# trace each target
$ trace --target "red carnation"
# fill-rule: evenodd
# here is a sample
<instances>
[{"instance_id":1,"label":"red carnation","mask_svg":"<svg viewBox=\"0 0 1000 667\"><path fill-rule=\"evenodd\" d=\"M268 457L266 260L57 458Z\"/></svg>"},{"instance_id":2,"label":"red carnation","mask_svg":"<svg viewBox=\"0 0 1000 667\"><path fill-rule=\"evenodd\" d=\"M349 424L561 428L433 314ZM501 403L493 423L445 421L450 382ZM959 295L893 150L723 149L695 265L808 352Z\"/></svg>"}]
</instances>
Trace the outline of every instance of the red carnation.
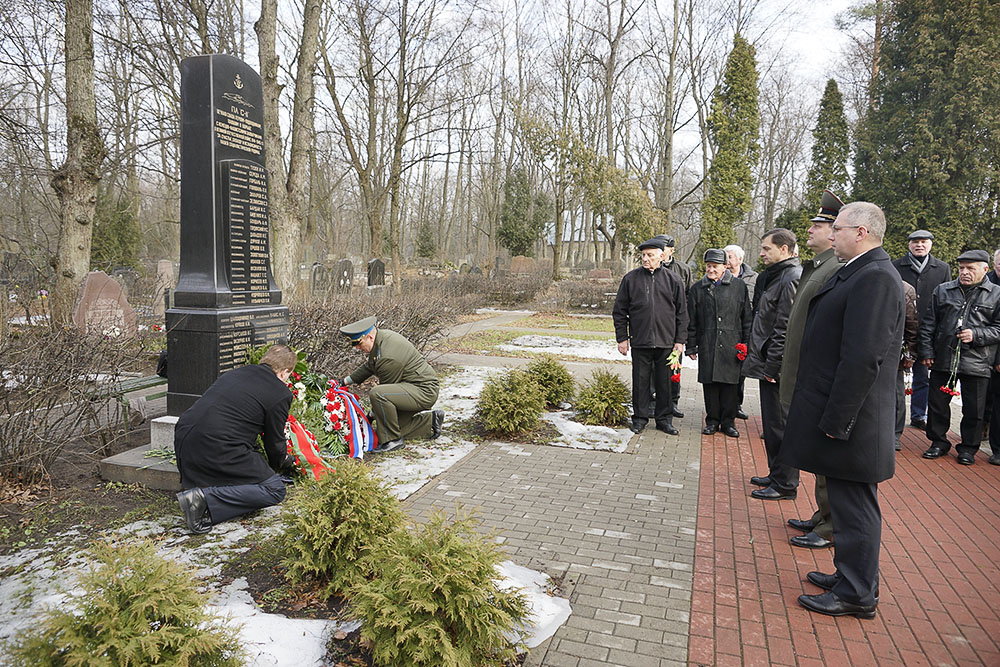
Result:
<instances>
[{"instance_id":1,"label":"red carnation","mask_svg":"<svg viewBox=\"0 0 1000 667\"><path fill-rule=\"evenodd\" d=\"M905 395L912 395L912 388L909 388L909 387L905 389Z\"/></svg>"},{"instance_id":2,"label":"red carnation","mask_svg":"<svg viewBox=\"0 0 1000 667\"><path fill-rule=\"evenodd\" d=\"M334 405L332 403L328 403L326 406L326 410L329 412L333 412L335 409Z\"/></svg>"},{"instance_id":3,"label":"red carnation","mask_svg":"<svg viewBox=\"0 0 1000 667\"><path fill-rule=\"evenodd\" d=\"M746 359L747 353L747 345L743 343L739 343L734 346L737 352L737 356L738 360L742 361Z\"/></svg>"},{"instance_id":4,"label":"red carnation","mask_svg":"<svg viewBox=\"0 0 1000 667\"><path fill-rule=\"evenodd\" d=\"M675 383L679 383L681 379L681 375L680 373L676 373L671 376L671 381Z\"/></svg>"}]
</instances>

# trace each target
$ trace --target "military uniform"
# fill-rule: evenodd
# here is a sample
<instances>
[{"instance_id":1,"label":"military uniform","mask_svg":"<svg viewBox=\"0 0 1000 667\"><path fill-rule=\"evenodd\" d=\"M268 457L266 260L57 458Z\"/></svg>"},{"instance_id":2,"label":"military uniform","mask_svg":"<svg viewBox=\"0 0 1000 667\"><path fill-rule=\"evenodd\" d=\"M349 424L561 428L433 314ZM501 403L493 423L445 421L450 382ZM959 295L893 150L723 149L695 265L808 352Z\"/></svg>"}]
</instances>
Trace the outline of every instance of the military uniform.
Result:
<instances>
[{"instance_id":1,"label":"military uniform","mask_svg":"<svg viewBox=\"0 0 1000 667\"><path fill-rule=\"evenodd\" d=\"M373 375L378 376L379 384L371 390L370 397L377 436L381 447L408 437L438 437L443 415L440 411L429 412L438 398L439 384L435 371L409 341L397 332L380 328L376 330L374 343L366 361L345 378L344 384L361 383ZM341 332L356 340L374 328L375 317L342 327Z\"/></svg>"}]
</instances>

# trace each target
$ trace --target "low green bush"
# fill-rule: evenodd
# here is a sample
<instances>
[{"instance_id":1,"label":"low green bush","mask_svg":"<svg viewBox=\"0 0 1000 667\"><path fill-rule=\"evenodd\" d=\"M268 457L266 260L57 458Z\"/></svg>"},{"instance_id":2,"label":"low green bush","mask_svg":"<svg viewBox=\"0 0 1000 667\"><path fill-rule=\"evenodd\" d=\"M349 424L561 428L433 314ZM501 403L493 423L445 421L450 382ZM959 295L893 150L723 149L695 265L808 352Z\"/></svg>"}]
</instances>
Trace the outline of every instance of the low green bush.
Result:
<instances>
[{"instance_id":1,"label":"low green bush","mask_svg":"<svg viewBox=\"0 0 1000 667\"><path fill-rule=\"evenodd\" d=\"M539 385L545 393L546 407L554 407L565 401L571 400L575 390L575 383L572 375L566 367L552 356L546 355L529 364L525 370Z\"/></svg>"},{"instance_id":2,"label":"low green bush","mask_svg":"<svg viewBox=\"0 0 1000 667\"><path fill-rule=\"evenodd\" d=\"M283 531L279 539L289 580L294 584L312 577L323 583L322 595L326 597L343 593L375 573L377 553L384 548L386 539L403 523L403 512L381 478L367 466L353 460L345 459L337 463L336 471L322 476L318 481L307 478L298 484L284 505L282 515Z\"/></svg>"},{"instance_id":3,"label":"low green bush","mask_svg":"<svg viewBox=\"0 0 1000 667\"><path fill-rule=\"evenodd\" d=\"M423 667L465 667L509 664L516 656L517 645L511 643L511 637L517 637L528 615L527 605L521 592L498 588L496 567L504 558L494 541L476 531L472 519L463 515L448 524L442 514L434 514L428 523L410 532L403 530L397 532L390 548L383 558L381 575L352 590L351 607L362 621L362 639L372 642L372 657L375 665Z\"/></svg>"},{"instance_id":4,"label":"low green bush","mask_svg":"<svg viewBox=\"0 0 1000 667\"><path fill-rule=\"evenodd\" d=\"M575 405L581 422L592 425L620 426L629 416L629 409L627 405L631 399L630 391L626 384L614 373L607 369L596 369L587 383L581 388Z\"/></svg>"},{"instance_id":5,"label":"low green bush","mask_svg":"<svg viewBox=\"0 0 1000 667\"><path fill-rule=\"evenodd\" d=\"M64 609L52 609L42 617L35 632L25 637L21 643L8 647L7 652L15 665L28 667L86 665L96 667L136 667L150 665L216 667L234 667L245 663L236 631L205 611L206 596L198 591L194 581L181 565L158 556L152 543L142 541L129 544L96 543L88 552L95 566L82 576L79 584L82 594L73 596Z\"/></svg>"},{"instance_id":6,"label":"low green bush","mask_svg":"<svg viewBox=\"0 0 1000 667\"><path fill-rule=\"evenodd\" d=\"M534 429L545 406L545 392L530 374L522 370L512 369L492 376L486 381L477 404L477 416L487 431L505 434L514 434L528 432Z\"/></svg>"}]
</instances>

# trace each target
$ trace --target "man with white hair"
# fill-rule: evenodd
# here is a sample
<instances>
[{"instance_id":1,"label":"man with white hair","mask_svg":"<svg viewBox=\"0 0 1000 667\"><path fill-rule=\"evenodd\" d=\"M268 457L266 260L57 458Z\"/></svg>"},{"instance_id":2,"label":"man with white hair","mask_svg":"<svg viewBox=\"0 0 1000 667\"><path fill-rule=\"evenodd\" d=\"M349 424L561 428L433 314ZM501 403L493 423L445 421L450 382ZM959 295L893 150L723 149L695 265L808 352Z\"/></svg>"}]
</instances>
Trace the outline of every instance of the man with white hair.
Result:
<instances>
[{"instance_id":1,"label":"man with white hair","mask_svg":"<svg viewBox=\"0 0 1000 667\"><path fill-rule=\"evenodd\" d=\"M985 279L989 266L990 255L985 250L968 250L957 257L959 279L940 284L934 291L918 332L918 360L930 370L930 390L928 398L928 421L926 433L931 445L923 454L924 458L935 459L945 455L951 446L947 436L950 423L950 403L958 382L961 386L962 416L960 427L961 442L956 445L957 459L960 464L972 466L981 438L986 397L991 372L997 364L997 350L1000 343L1000 287Z\"/></svg>"},{"instance_id":2,"label":"man with white hair","mask_svg":"<svg viewBox=\"0 0 1000 667\"><path fill-rule=\"evenodd\" d=\"M841 208L830 232L836 256L847 263L812 297L804 330L795 390L789 411L782 454L788 465L825 476L833 523L835 573L808 572L806 580L827 592L800 596L797 601L809 611L834 616L875 617L878 597L879 559L882 523L878 500L878 484L894 475L895 450L896 375L903 335L904 303L901 279L882 246L886 220L880 208L868 202L854 202Z\"/></svg>"}]
</instances>

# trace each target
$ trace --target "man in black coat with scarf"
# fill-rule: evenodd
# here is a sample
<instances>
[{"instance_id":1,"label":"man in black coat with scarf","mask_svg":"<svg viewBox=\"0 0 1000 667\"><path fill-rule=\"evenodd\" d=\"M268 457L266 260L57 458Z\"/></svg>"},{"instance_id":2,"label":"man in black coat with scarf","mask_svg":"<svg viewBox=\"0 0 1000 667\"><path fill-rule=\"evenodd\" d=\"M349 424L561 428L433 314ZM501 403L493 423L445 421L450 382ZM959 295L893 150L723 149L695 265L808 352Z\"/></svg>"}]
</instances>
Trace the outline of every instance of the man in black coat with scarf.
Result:
<instances>
[{"instance_id":1,"label":"man in black coat with scarf","mask_svg":"<svg viewBox=\"0 0 1000 667\"><path fill-rule=\"evenodd\" d=\"M174 431L174 447L183 490L177 496L189 530L197 534L209 532L213 525L280 502L285 496L284 484L276 471L289 474L293 469L292 459L287 453L285 426L293 396L286 383L296 363L296 354L287 346L275 344L269 348L260 362L227 371L179 418ZM266 461L255 448L256 436L261 436L267 456Z\"/></svg>"},{"instance_id":2,"label":"man in black coat with scarf","mask_svg":"<svg viewBox=\"0 0 1000 667\"><path fill-rule=\"evenodd\" d=\"M895 460L894 439L897 370L903 334L904 302L900 277L881 246L886 221L880 208L868 202L854 202L842 208L832 228L833 247L838 257L848 262L813 296L805 327L795 388L785 433L787 445L782 454L789 465L826 477L834 533L834 573L808 572L807 580L828 592L798 597L799 603L811 611L833 616L852 615L861 618L874 618L877 605L881 518L877 494L878 483L893 477Z\"/></svg>"},{"instance_id":3,"label":"man in black coat with scarf","mask_svg":"<svg viewBox=\"0 0 1000 667\"><path fill-rule=\"evenodd\" d=\"M642 265L626 274L620 283L613 310L613 318L618 349L623 356L632 351L632 380L633 414L630 429L637 434L644 429L649 419L649 384L652 375L656 393L655 410L656 428L670 435L678 435L678 430L672 425L673 407L670 376L667 359L671 352L682 353L687 334L688 320L685 291L680 279L662 265L664 243L661 239L653 238L639 245Z\"/></svg>"},{"instance_id":4,"label":"man in black coat with scarf","mask_svg":"<svg viewBox=\"0 0 1000 667\"><path fill-rule=\"evenodd\" d=\"M742 368L742 375L759 380L762 427L769 471L766 477L753 476L749 482L763 488L754 490L751 495L756 498L768 500L790 499L796 497L799 480L798 470L786 465L779 456L784 436L784 429L787 412L780 402L780 373L783 361L788 322L793 301L802 272L799 260L792 255L797 239L789 229L775 228L762 236L760 257L768 267L758 276L753 301L753 320L749 342L748 356Z\"/></svg>"},{"instance_id":5,"label":"man in black coat with scarf","mask_svg":"<svg viewBox=\"0 0 1000 667\"><path fill-rule=\"evenodd\" d=\"M698 359L698 380L703 386L706 415L706 423L702 433L709 436L719 430L729 437L738 437L739 433L735 426L741 363L746 351L752 318L747 286L726 268L726 253L719 249L709 249L704 256L706 275L690 288L688 296L689 321L687 355L693 359ZM742 352L736 348L743 344Z\"/></svg>"}]
</instances>

